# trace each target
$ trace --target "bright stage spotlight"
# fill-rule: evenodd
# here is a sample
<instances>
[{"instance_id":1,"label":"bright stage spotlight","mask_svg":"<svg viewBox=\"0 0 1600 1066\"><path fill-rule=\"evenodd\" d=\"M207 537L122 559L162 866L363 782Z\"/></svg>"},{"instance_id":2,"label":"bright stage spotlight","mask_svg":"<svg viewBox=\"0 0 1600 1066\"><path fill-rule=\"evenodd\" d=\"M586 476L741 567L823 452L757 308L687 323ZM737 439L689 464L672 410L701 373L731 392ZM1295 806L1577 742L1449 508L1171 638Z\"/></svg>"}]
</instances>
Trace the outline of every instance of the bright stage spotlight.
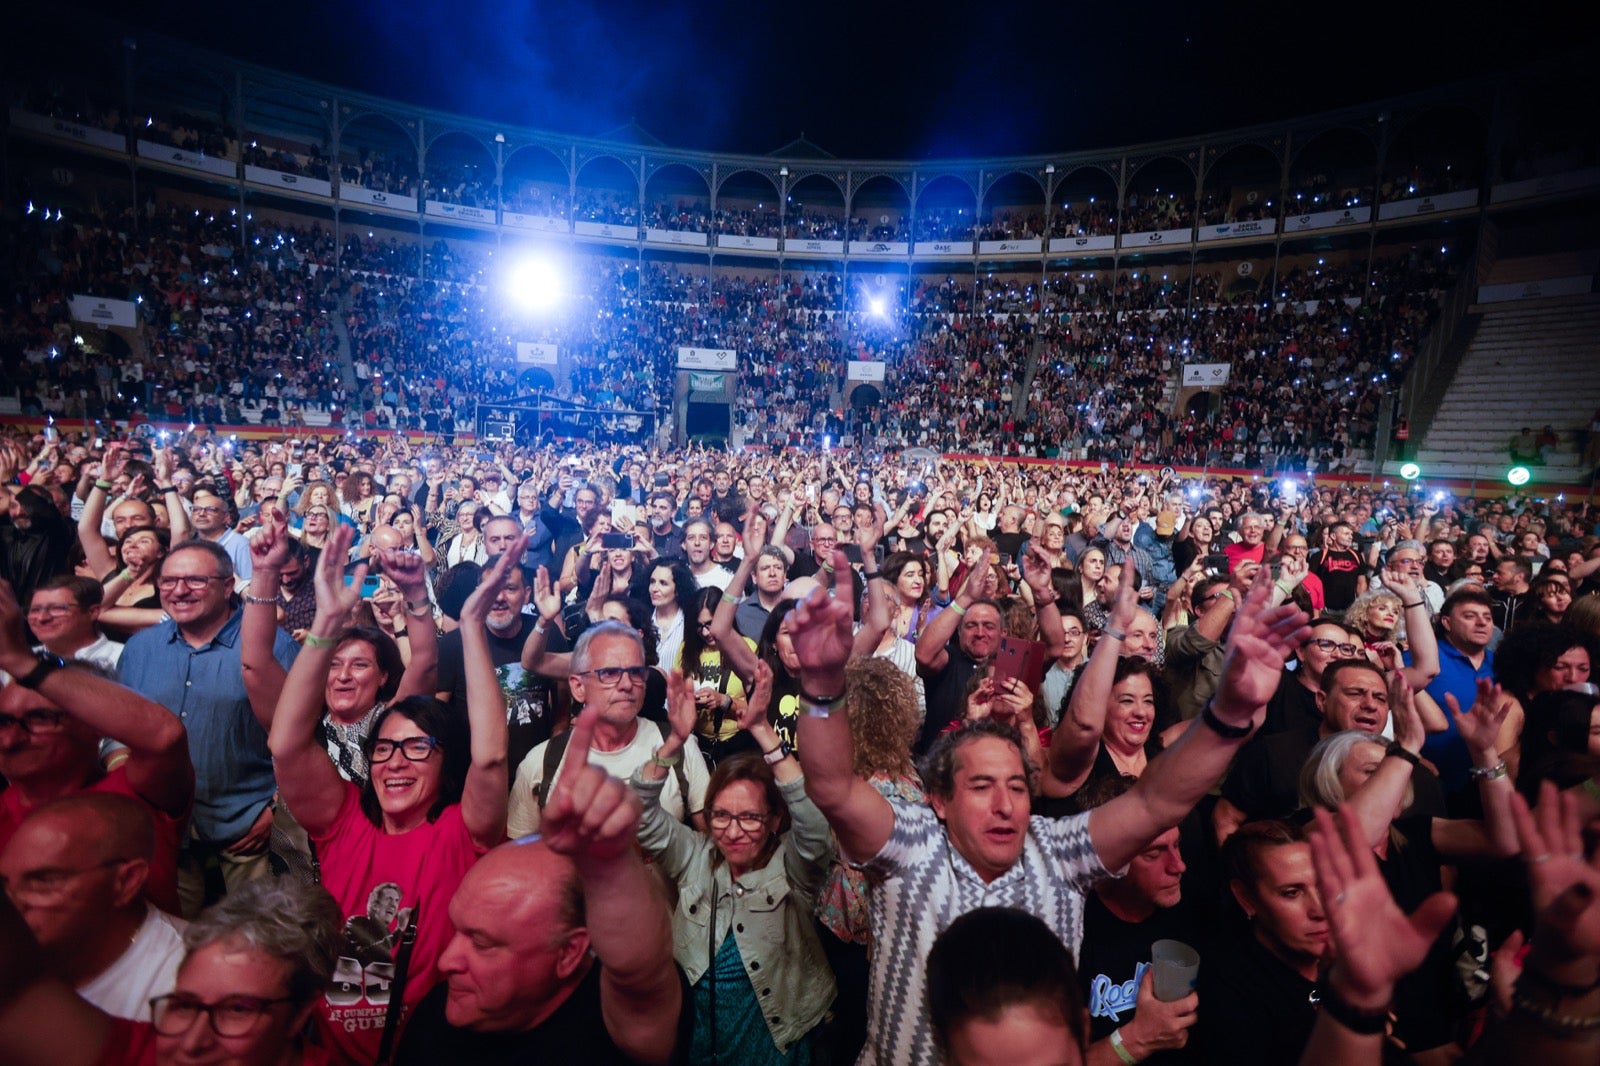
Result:
<instances>
[{"instance_id":1,"label":"bright stage spotlight","mask_svg":"<svg viewBox=\"0 0 1600 1066\"><path fill-rule=\"evenodd\" d=\"M563 289L563 278L558 263L550 259L534 257L519 261L511 266L506 277L506 289L509 299L518 307L527 312L540 312L555 306L561 298Z\"/></svg>"},{"instance_id":2,"label":"bright stage spotlight","mask_svg":"<svg viewBox=\"0 0 1600 1066\"><path fill-rule=\"evenodd\" d=\"M882 296L874 296L869 298L868 305L870 313L875 317L881 319L886 319L888 316L888 308L886 299Z\"/></svg>"}]
</instances>

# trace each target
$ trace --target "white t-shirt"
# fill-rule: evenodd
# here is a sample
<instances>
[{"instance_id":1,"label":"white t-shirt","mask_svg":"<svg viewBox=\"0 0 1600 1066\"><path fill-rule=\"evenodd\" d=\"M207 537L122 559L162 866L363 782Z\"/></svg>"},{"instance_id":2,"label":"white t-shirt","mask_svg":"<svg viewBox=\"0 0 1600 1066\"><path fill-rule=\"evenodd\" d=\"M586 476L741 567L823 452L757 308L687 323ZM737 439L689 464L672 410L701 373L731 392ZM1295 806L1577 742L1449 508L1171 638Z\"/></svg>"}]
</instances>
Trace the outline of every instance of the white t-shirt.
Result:
<instances>
[{"instance_id":1,"label":"white t-shirt","mask_svg":"<svg viewBox=\"0 0 1600 1066\"><path fill-rule=\"evenodd\" d=\"M718 563L713 563L708 566L706 573L694 575L696 584L699 589L714 587L726 591L732 577L733 573Z\"/></svg>"},{"instance_id":2,"label":"white t-shirt","mask_svg":"<svg viewBox=\"0 0 1600 1066\"><path fill-rule=\"evenodd\" d=\"M534 748L518 767L510 798L508 813L508 836L514 839L539 831L541 813L538 798L547 746L547 742ZM590 750L589 762L604 769L610 776L626 781L644 765L663 741L662 727L652 721L640 720L631 743L615 751ZM690 792L689 813L703 809L709 774L695 739L691 735L682 750L683 768ZM676 772L668 770L660 805L677 820L684 821L686 814ZM563 753L563 762L557 769L557 782L566 757Z\"/></svg>"},{"instance_id":3,"label":"white t-shirt","mask_svg":"<svg viewBox=\"0 0 1600 1066\"><path fill-rule=\"evenodd\" d=\"M149 999L171 992L175 984L176 974L184 955L181 931L187 923L150 905L144 921L129 947L111 966L77 989L81 997L112 1016L143 1022L151 1021Z\"/></svg>"}]
</instances>

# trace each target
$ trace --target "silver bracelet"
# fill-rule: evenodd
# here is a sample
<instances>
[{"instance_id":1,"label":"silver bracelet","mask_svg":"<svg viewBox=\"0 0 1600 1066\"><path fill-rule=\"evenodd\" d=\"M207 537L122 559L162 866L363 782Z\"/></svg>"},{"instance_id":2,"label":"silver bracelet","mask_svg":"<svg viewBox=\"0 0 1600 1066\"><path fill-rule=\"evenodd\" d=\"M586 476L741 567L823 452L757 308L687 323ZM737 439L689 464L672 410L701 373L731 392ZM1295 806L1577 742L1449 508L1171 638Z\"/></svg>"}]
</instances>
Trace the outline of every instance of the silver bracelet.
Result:
<instances>
[{"instance_id":1,"label":"silver bracelet","mask_svg":"<svg viewBox=\"0 0 1600 1066\"><path fill-rule=\"evenodd\" d=\"M241 598L245 604L271 606L276 607L278 603L277 598L266 598L254 596L247 591L241 593Z\"/></svg>"},{"instance_id":2,"label":"silver bracelet","mask_svg":"<svg viewBox=\"0 0 1600 1066\"><path fill-rule=\"evenodd\" d=\"M1469 768L1468 775L1469 779L1481 781L1493 781L1508 777L1508 770L1507 763L1503 759L1493 766L1485 768L1475 767Z\"/></svg>"}]
</instances>

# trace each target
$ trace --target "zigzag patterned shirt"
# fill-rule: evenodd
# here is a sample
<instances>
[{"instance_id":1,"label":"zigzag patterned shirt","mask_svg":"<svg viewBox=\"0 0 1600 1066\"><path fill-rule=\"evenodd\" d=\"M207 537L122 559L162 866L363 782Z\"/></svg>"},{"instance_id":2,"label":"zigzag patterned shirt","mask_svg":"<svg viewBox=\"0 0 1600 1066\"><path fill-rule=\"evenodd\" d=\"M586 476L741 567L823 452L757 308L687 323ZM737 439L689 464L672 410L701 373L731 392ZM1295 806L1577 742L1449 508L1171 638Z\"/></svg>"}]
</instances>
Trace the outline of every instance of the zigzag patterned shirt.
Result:
<instances>
[{"instance_id":1,"label":"zigzag patterned shirt","mask_svg":"<svg viewBox=\"0 0 1600 1066\"><path fill-rule=\"evenodd\" d=\"M939 1061L925 999L925 963L937 936L961 915L984 906L1014 907L1040 917L1076 956L1082 937L1084 894L1097 881L1110 876L1090 843L1087 813L1061 819L1032 817L1021 857L1002 877L986 884L954 847L930 806L890 798L896 822L890 838L878 855L860 866L875 879L870 904L872 943L867 1041L857 1066L936 1066Z\"/></svg>"}]
</instances>

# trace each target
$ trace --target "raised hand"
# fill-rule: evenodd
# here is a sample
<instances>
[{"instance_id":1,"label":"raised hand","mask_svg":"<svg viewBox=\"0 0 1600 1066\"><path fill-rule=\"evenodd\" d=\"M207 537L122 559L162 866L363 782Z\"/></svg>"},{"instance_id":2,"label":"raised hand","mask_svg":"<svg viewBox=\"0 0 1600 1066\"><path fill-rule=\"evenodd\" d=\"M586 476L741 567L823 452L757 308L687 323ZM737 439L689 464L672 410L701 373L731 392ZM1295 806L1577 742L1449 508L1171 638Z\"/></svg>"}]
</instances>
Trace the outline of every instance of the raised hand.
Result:
<instances>
[{"instance_id":1,"label":"raised hand","mask_svg":"<svg viewBox=\"0 0 1600 1066\"><path fill-rule=\"evenodd\" d=\"M1308 562L1293 556L1287 556L1282 560L1278 581L1283 585L1291 590L1301 584L1309 574L1309 566Z\"/></svg>"},{"instance_id":2,"label":"raised hand","mask_svg":"<svg viewBox=\"0 0 1600 1066\"><path fill-rule=\"evenodd\" d=\"M1481 677L1477 682L1477 696L1472 706L1463 714L1454 695L1446 693L1445 699L1452 717L1463 740L1474 754L1484 755L1495 750L1502 725L1510 710L1513 700L1504 694L1501 686Z\"/></svg>"},{"instance_id":3,"label":"raised hand","mask_svg":"<svg viewBox=\"0 0 1600 1066\"><path fill-rule=\"evenodd\" d=\"M848 598L851 586L847 577L844 584L845 596L835 595L840 573L849 574L849 564L843 553L836 550L832 556L833 569L818 571L819 586L793 608L789 617L791 640L800 665L801 688L816 697L829 697L844 691L844 666L850 655L853 637L852 628L853 614Z\"/></svg>"},{"instance_id":4,"label":"raised hand","mask_svg":"<svg viewBox=\"0 0 1600 1066\"><path fill-rule=\"evenodd\" d=\"M1420 753L1426 738L1426 730L1416 706L1415 694L1404 674L1396 670L1389 678L1389 708L1396 742L1413 754Z\"/></svg>"},{"instance_id":5,"label":"raised hand","mask_svg":"<svg viewBox=\"0 0 1600 1066\"><path fill-rule=\"evenodd\" d=\"M263 520L260 529L250 538L248 543L253 572L270 571L279 572L288 559L290 538L286 518L282 510L268 505L261 510Z\"/></svg>"},{"instance_id":6,"label":"raised hand","mask_svg":"<svg viewBox=\"0 0 1600 1066\"><path fill-rule=\"evenodd\" d=\"M548 569L540 565L535 575L534 596L535 607L540 617L548 622L557 618L561 613L561 598L558 591L553 586Z\"/></svg>"},{"instance_id":7,"label":"raised hand","mask_svg":"<svg viewBox=\"0 0 1600 1066\"><path fill-rule=\"evenodd\" d=\"M382 549L375 554L383 574L393 581L408 603L416 603L427 599L426 568L420 555L404 549Z\"/></svg>"},{"instance_id":8,"label":"raised hand","mask_svg":"<svg viewBox=\"0 0 1600 1066\"><path fill-rule=\"evenodd\" d=\"M1213 706L1213 713L1226 724L1237 726L1261 722L1268 702L1277 689L1285 663L1312 635L1307 616L1291 604L1271 607L1269 603L1271 580L1269 572L1262 567L1233 619Z\"/></svg>"},{"instance_id":9,"label":"raised hand","mask_svg":"<svg viewBox=\"0 0 1600 1066\"><path fill-rule=\"evenodd\" d=\"M1364 1011L1388 1008L1397 981L1420 966L1437 937L1456 911L1456 897L1443 892L1432 895L1408 917L1394 901L1356 814L1348 805L1341 806L1337 821L1329 811L1317 809L1310 844L1324 911L1327 915L1336 956L1330 979L1342 998Z\"/></svg>"},{"instance_id":10,"label":"raised hand","mask_svg":"<svg viewBox=\"0 0 1600 1066\"><path fill-rule=\"evenodd\" d=\"M318 556L313 577L317 618L335 627L344 625L350 614L362 602L361 587L367 575L368 565L362 562L355 567L347 585L345 579L343 561L347 559L354 532L349 526L339 523L329 536L327 544Z\"/></svg>"},{"instance_id":11,"label":"raised hand","mask_svg":"<svg viewBox=\"0 0 1600 1066\"><path fill-rule=\"evenodd\" d=\"M1548 779L1541 785L1538 808L1531 810L1519 793L1511 797L1512 813L1528 874L1537 920L1533 942L1543 961L1556 964L1588 956L1600 956L1600 849L1586 861L1583 848L1583 822L1575 795L1559 791Z\"/></svg>"},{"instance_id":12,"label":"raised hand","mask_svg":"<svg viewBox=\"0 0 1600 1066\"><path fill-rule=\"evenodd\" d=\"M774 677L771 667L763 660L758 660L754 673L752 686L742 706L736 702L737 720L740 729L753 735L763 730L772 731L768 714L773 691Z\"/></svg>"},{"instance_id":13,"label":"raised hand","mask_svg":"<svg viewBox=\"0 0 1600 1066\"><path fill-rule=\"evenodd\" d=\"M571 858L580 868L607 863L628 854L633 847L642 811L641 801L627 784L588 762L599 706L585 709L574 722L561 768L542 812L541 838L553 851Z\"/></svg>"},{"instance_id":14,"label":"raised hand","mask_svg":"<svg viewBox=\"0 0 1600 1066\"><path fill-rule=\"evenodd\" d=\"M1138 609L1139 591L1135 583L1136 569L1130 557L1121 568L1118 586L1114 602L1108 616L1108 626L1125 634L1134 621Z\"/></svg>"},{"instance_id":15,"label":"raised hand","mask_svg":"<svg viewBox=\"0 0 1600 1066\"><path fill-rule=\"evenodd\" d=\"M1050 561L1043 551L1034 541L1030 540L1020 560L1021 573L1024 580L1033 591L1035 603L1043 603L1053 601L1056 596L1052 580Z\"/></svg>"},{"instance_id":16,"label":"raised hand","mask_svg":"<svg viewBox=\"0 0 1600 1066\"><path fill-rule=\"evenodd\" d=\"M1392 568L1383 570L1382 578L1383 586L1396 594L1403 603L1414 603L1421 599L1421 591L1415 578Z\"/></svg>"}]
</instances>

